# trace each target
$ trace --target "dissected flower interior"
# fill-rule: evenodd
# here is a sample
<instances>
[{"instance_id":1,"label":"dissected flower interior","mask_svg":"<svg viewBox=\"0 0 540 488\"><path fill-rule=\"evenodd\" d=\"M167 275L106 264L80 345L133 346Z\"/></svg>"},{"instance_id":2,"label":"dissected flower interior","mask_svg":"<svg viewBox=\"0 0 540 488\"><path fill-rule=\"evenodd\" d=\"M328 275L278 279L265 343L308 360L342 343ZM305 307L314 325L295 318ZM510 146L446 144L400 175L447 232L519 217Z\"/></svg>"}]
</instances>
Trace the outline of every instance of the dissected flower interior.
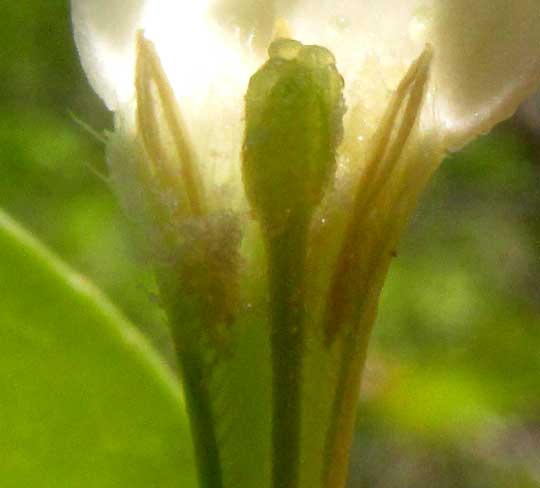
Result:
<instances>
[{"instance_id":1,"label":"dissected flower interior","mask_svg":"<svg viewBox=\"0 0 540 488\"><path fill-rule=\"evenodd\" d=\"M95 1L72 0L74 27L82 62L94 87L115 114L115 131L109 135L107 149L112 179L124 206L146 229L144 243L155 264L158 281L178 349L203 487L344 487L363 364L384 281L404 228L424 187L449 150L456 149L509 115L540 82L540 13L536 0L448 1L439 0L319 1L220 0L193 2L171 0ZM245 444L245 426L232 420L241 408L247 425L261 436L256 445ZM252 399L248 407L243 399L248 384Z\"/></svg>"}]
</instances>

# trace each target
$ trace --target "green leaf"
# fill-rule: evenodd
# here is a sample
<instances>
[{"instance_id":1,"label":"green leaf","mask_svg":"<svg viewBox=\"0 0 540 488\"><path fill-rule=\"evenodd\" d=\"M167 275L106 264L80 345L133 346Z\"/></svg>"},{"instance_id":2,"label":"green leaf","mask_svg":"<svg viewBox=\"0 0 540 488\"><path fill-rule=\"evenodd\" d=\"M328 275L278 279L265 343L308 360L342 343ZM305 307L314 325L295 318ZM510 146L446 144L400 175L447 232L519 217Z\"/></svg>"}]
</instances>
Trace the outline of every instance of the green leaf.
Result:
<instances>
[{"instance_id":1,"label":"green leaf","mask_svg":"<svg viewBox=\"0 0 540 488\"><path fill-rule=\"evenodd\" d=\"M143 338L95 288L48 252L26 232L0 211L0 485L4 488L35 487L119 488L128 487L190 488L196 485L188 426L178 385L174 377Z\"/></svg>"}]
</instances>

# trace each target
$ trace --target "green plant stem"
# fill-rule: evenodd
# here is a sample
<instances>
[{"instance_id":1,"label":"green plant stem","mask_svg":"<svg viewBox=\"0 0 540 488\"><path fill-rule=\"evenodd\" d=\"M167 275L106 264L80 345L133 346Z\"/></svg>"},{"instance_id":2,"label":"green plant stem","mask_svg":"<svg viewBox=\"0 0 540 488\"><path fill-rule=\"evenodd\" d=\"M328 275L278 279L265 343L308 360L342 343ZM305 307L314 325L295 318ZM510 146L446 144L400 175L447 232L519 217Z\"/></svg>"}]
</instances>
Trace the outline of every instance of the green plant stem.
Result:
<instances>
[{"instance_id":1,"label":"green plant stem","mask_svg":"<svg viewBox=\"0 0 540 488\"><path fill-rule=\"evenodd\" d=\"M158 270L157 276L159 282L161 295L168 317L174 340L181 372L186 407L189 419L200 488L223 488L223 476L216 429L216 420L212 406L209 388L209 366L205 361L200 342L200 328L198 324L198 305L185 300L185 293L178 284L175 272Z\"/></svg>"},{"instance_id":2,"label":"green plant stem","mask_svg":"<svg viewBox=\"0 0 540 488\"><path fill-rule=\"evenodd\" d=\"M272 487L277 488L296 488L299 483L301 408L302 363L304 339L304 282L308 219L303 216L289 220L285 229L273 236L268 232L268 248L270 291L270 315L273 383L272 442L273 461L272 466Z\"/></svg>"},{"instance_id":3,"label":"green plant stem","mask_svg":"<svg viewBox=\"0 0 540 488\"><path fill-rule=\"evenodd\" d=\"M212 411L208 388L205 375L205 369L199 354L181 353L179 357L182 373L184 391L187 409L189 416L199 479L200 488L223 488L221 464L215 428L215 421Z\"/></svg>"}]
</instances>

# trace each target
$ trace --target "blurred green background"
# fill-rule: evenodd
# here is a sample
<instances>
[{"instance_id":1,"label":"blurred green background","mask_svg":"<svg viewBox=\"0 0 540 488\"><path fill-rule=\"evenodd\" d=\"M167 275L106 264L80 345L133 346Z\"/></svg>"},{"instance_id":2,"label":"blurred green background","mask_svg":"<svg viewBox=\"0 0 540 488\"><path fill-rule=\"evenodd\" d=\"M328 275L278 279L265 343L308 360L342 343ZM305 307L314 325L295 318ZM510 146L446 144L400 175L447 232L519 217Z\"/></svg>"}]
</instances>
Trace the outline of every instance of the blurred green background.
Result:
<instances>
[{"instance_id":1,"label":"blurred green background","mask_svg":"<svg viewBox=\"0 0 540 488\"><path fill-rule=\"evenodd\" d=\"M433 180L403 240L384 292L381 310L368 362L351 472L351 488L447 488L540 488L540 147L540 136L523 118L515 117L455 156L451 155ZM155 299L154 287L149 271L130 243L129 226L107 184L94 171L106 173L102 144L80 127L70 115L70 111L96 129L110 128L111 117L86 83L71 38L68 6L66 0L27 1L3 3L0 58L0 205L34 232L71 265L95 281L146 334L171 364L171 348L164 317Z\"/></svg>"}]
</instances>

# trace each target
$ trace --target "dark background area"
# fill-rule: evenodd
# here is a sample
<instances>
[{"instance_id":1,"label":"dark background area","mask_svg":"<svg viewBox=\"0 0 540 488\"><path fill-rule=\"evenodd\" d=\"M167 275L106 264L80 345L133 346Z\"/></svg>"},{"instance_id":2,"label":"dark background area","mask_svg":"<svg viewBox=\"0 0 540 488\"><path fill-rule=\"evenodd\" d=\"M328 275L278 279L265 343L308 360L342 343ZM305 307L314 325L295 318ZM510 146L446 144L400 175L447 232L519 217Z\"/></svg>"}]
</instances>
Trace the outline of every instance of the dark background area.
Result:
<instances>
[{"instance_id":1,"label":"dark background area","mask_svg":"<svg viewBox=\"0 0 540 488\"><path fill-rule=\"evenodd\" d=\"M540 183L540 137L524 117L515 117L459 153L449 157L431 183L402 242L387 283L367 367L350 486L356 488L450 488L540 488ZM151 275L130 244L128 225L108 185L94 171L106 173L102 144L75 122L70 112L99 130L111 127L111 117L84 79L71 37L68 4L63 0L29 0L4 4L0 43L0 206L31 230L69 264L96 282L169 359L170 345L162 312L154 301Z\"/></svg>"}]
</instances>

